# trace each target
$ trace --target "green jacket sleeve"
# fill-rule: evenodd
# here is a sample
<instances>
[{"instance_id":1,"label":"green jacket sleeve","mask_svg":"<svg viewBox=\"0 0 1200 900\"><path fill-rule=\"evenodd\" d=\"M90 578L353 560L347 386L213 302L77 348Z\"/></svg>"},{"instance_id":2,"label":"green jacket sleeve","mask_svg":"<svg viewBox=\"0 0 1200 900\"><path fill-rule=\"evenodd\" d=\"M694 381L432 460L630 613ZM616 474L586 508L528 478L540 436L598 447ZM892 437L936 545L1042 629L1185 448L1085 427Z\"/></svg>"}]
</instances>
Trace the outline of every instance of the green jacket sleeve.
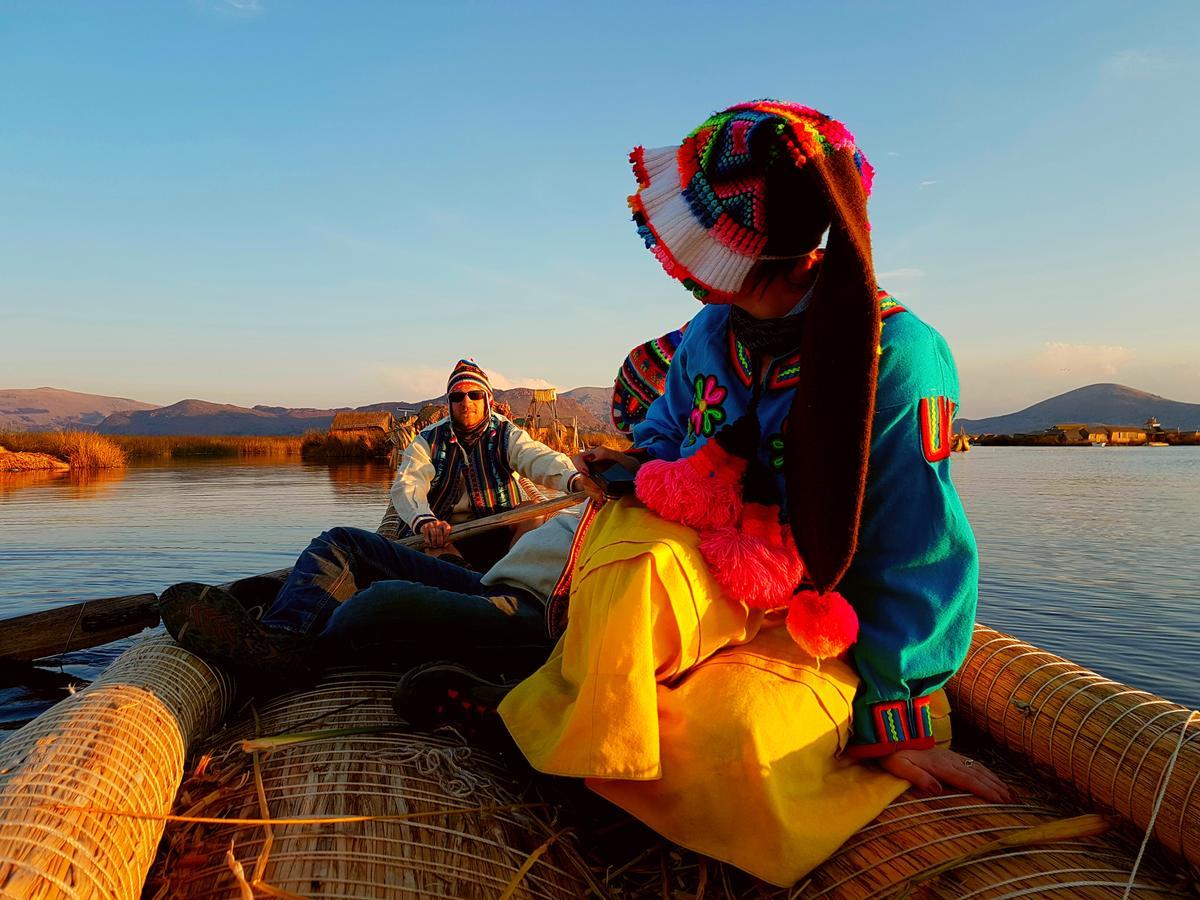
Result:
<instances>
[{"instance_id":1,"label":"green jacket sleeve","mask_svg":"<svg viewBox=\"0 0 1200 900\"><path fill-rule=\"evenodd\" d=\"M962 662L971 642L977 597L978 561L974 538L950 476L951 421L958 402L958 381L953 359L942 337L909 312L885 318L867 484L857 550L850 569L838 588L854 606L860 621L860 637L850 652L861 680L854 703L853 735L848 753L861 757L881 756L902 749L927 749L935 745L928 696L943 685Z\"/></svg>"}]
</instances>

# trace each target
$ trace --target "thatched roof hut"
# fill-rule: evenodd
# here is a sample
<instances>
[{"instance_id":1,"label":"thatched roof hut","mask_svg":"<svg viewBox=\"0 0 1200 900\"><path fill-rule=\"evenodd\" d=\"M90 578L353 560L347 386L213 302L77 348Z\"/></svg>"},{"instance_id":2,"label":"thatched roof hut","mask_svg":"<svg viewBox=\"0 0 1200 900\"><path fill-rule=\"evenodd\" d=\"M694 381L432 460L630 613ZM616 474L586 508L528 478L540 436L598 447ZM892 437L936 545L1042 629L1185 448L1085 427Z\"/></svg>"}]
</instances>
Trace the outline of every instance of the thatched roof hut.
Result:
<instances>
[{"instance_id":1,"label":"thatched roof hut","mask_svg":"<svg viewBox=\"0 0 1200 900\"><path fill-rule=\"evenodd\" d=\"M342 412L336 414L330 426L330 434L338 434L344 436L361 433L367 434L376 433L388 434L394 427L394 420L391 412L386 411Z\"/></svg>"}]
</instances>

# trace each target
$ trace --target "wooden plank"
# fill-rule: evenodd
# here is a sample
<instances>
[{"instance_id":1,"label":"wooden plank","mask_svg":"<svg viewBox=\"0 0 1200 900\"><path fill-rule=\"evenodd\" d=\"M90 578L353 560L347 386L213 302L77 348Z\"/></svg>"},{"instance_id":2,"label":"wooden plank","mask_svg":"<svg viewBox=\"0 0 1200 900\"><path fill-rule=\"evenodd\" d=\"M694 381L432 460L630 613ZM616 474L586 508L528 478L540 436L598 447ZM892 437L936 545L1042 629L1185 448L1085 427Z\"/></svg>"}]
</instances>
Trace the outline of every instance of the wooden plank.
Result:
<instances>
[{"instance_id":1,"label":"wooden plank","mask_svg":"<svg viewBox=\"0 0 1200 900\"><path fill-rule=\"evenodd\" d=\"M28 661L65 652L97 646L117 640L158 624L159 620L157 597L152 592L93 600L29 614L0 622L0 659Z\"/></svg>"},{"instance_id":2,"label":"wooden plank","mask_svg":"<svg viewBox=\"0 0 1200 900\"><path fill-rule=\"evenodd\" d=\"M91 648L129 636L160 623L156 594L139 594L91 600L0 621L0 661L26 662L75 650ZM543 515L547 515L583 501L587 495L577 492L457 525L451 529L450 539L468 537ZM417 548L423 546L424 538L418 535L397 541L402 545ZM292 570L288 568L271 572L259 577L285 580ZM228 588L233 581L220 586Z\"/></svg>"}]
</instances>

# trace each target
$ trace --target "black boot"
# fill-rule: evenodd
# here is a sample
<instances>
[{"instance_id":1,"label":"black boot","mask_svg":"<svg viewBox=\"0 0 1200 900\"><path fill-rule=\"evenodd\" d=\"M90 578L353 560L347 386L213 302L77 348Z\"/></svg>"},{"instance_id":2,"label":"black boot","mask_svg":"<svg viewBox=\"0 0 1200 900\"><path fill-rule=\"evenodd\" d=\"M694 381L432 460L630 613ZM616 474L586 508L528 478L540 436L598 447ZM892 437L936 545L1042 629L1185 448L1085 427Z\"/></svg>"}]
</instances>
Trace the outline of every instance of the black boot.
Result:
<instances>
[{"instance_id":1,"label":"black boot","mask_svg":"<svg viewBox=\"0 0 1200 900\"><path fill-rule=\"evenodd\" d=\"M489 681L461 665L450 662L433 662L412 669L401 678L393 697L393 705L399 717L416 729L431 731L443 726L453 727L470 743L504 754L519 753L497 710L499 704L515 684Z\"/></svg>"},{"instance_id":2,"label":"black boot","mask_svg":"<svg viewBox=\"0 0 1200 900\"><path fill-rule=\"evenodd\" d=\"M253 679L277 680L282 684L287 680L301 681L310 673L312 641L305 636L265 628L237 597L222 588L198 583L186 582L169 587L161 596L159 602L160 613L167 630L180 645L204 659L225 667L235 674Z\"/></svg>"}]
</instances>

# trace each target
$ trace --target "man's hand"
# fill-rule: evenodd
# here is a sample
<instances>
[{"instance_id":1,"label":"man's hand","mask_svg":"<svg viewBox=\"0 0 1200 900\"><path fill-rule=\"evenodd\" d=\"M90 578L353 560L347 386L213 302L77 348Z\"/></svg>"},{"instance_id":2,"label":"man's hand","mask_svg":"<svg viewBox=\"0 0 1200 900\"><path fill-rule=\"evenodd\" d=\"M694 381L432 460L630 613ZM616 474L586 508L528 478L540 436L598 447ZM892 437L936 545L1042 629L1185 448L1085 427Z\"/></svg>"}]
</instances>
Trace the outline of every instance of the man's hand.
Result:
<instances>
[{"instance_id":1,"label":"man's hand","mask_svg":"<svg viewBox=\"0 0 1200 900\"><path fill-rule=\"evenodd\" d=\"M577 454L572 458L572 462L583 477L575 479L574 489L584 491L595 506L602 507L608 499L600 484L591 477L591 465L611 463L621 465L635 473L641 464L636 459L626 454L604 447L598 447Z\"/></svg>"},{"instance_id":2,"label":"man's hand","mask_svg":"<svg viewBox=\"0 0 1200 900\"><path fill-rule=\"evenodd\" d=\"M446 545L451 529L451 524L440 520L424 524L420 530L425 540L425 547L432 549L440 549Z\"/></svg>"},{"instance_id":3,"label":"man's hand","mask_svg":"<svg viewBox=\"0 0 1200 900\"><path fill-rule=\"evenodd\" d=\"M935 748L928 750L904 750L879 758L879 764L889 773L910 783L919 791L929 794L940 794L944 785L968 791L992 803L1013 803L1017 797L1008 786L982 764L947 749Z\"/></svg>"}]
</instances>

